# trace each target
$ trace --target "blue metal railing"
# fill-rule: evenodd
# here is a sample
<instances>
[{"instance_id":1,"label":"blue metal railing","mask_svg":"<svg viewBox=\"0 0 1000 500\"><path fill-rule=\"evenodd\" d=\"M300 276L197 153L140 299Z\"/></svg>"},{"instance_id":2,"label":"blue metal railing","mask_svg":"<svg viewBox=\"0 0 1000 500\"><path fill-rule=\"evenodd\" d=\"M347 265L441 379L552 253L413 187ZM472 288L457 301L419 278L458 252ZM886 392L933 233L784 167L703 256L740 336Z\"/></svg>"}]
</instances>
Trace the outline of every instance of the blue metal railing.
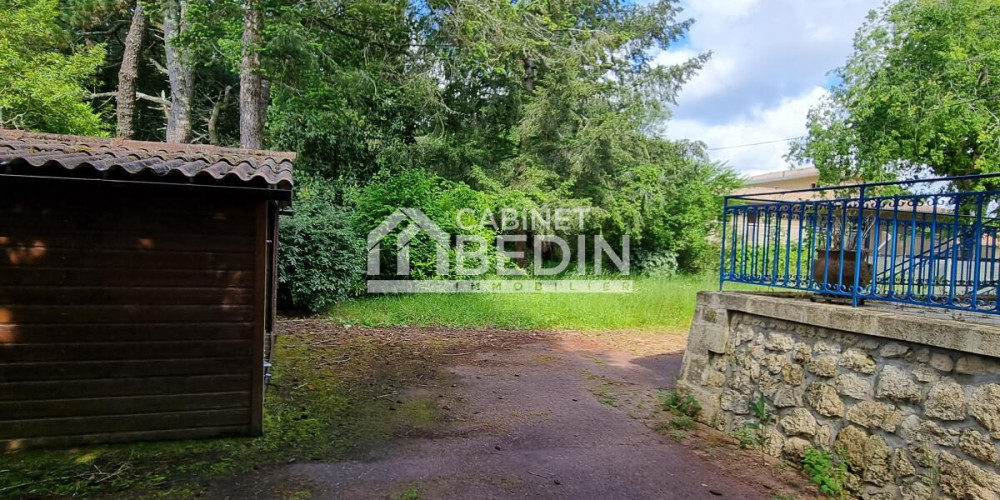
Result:
<instances>
[{"instance_id":1,"label":"blue metal railing","mask_svg":"<svg viewBox=\"0 0 1000 500\"><path fill-rule=\"evenodd\" d=\"M849 299L855 306L868 299L979 312L1000 314L997 294L1000 283L1000 219L994 217L1000 192L990 189L961 191L957 187L975 185L1000 174L979 175L898 182L888 182L731 195L724 200L720 263L720 290L725 282L731 282L807 291Z\"/></svg>"}]
</instances>

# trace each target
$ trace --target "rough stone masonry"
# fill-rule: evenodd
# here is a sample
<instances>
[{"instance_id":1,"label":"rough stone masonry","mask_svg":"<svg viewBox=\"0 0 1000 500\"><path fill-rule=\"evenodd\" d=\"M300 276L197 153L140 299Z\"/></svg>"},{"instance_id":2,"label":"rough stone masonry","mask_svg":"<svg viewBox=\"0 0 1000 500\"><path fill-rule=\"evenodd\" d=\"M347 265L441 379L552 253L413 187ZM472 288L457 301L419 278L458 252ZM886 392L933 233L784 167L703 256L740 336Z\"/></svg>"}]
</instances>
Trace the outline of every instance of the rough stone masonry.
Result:
<instances>
[{"instance_id":1,"label":"rough stone masonry","mask_svg":"<svg viewBox=\"0 0 1000 500\"><path fill-rule=\"evenodd\" d=\"M797 296L704 291L700 295L677 388L694 396L702 405L699 421L726 432L733 432L753 420L749 404L763 395L775 418L764 447L767 453L798 462L809 446L839 452L849 463L847 487L862 499L892 498L915 499L947 498L1000 500L1000 327L955 319L925 311L898 312L815 303Z\"/></svg>"}]
</instances>

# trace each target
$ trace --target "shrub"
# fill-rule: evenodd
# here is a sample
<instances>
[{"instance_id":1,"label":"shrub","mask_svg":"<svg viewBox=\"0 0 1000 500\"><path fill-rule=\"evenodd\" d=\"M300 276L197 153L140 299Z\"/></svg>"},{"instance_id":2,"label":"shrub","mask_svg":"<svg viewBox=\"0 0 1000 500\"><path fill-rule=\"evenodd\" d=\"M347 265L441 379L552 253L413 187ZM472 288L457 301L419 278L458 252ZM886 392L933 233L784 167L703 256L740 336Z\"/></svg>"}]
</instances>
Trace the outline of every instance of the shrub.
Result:
<instances>
[{"instance_id":1,"label":"shrub","mask_svg":"<svg viewBox=\"0 0 1000 500\"><path fill-rule=\"evenodd\" d=\"M338 188L331 183L304 175L298 175L293 217L281 219L279 239L279 295L283 306L311 312L318 312L345 298L361 291L366 268L364 240L354 231L351 208L337 204Z\"/></svg>"},{"instance_id":2,"label":"shrub","mask_svg":"<svg viewBox=\"0 0 1000 500\"><path fill-rule=\"evenodd\" d=\"M698 416L701 410L701 405L690 394L682 396L675 388L667 392L660 389L659 396L659 400L662 407L674 413L692 418Z\"/></svg>"},{"instance_id":3,"label":"shrub","mask_svg":"<svg viewBox=\"0 0 1000 500\"><path fill-rule=\"evenodd\" d=\"M487 243L487 251L490 267L495 263L496 253L493 244L496 236L491 227L467 229L458 226L456 217L462 209L471 209L476 215L492 208L493 198L462 183L455 183L417 169L410 169L389 173L383 172L358 192L355 202L354 227L359 235L365 235L398 209L407 208L416 208L421 210L446 233L451 235L464 234L474 234L483 238ZM436 276L436 243L424 233L419 233L410 244L410 276L421 279L429 279ZM393 273L395 268L396 237L402 226L382 240L382 265L383 275ZM449 262L453 270L455 253L453 247L449 252ZM464 220L463 226L478 225L478 220ZM468 267L476 267L477 262L467 262ZM472 251L476 245L471 245L467 250Z\"/></svg>"},{"instance_id":4,"label":"shrub","mask_svg":"<svg viewBox=\"0 0 1000 500\"><path fill-rule=\"evenodd\" d=\"M821 492L832 498L847 498L847 491L845 485L848 464L841 454L818 449L810 446L806 451L802 460L803 467L813 483L817 485Z\"/></svg>"},{"instance_id":5,"label":"shrub","mask_svg":"<svg viewBox=\"0 0 1000 500\"><path fill-rule=\"evenodd\" d=\"M677 274L679 266L677 253L667 250L661 250L657 251L640 251L637 256L637 266L639 273L645 276L657 278L668 278Z\"/></svg>"}]
</instances>

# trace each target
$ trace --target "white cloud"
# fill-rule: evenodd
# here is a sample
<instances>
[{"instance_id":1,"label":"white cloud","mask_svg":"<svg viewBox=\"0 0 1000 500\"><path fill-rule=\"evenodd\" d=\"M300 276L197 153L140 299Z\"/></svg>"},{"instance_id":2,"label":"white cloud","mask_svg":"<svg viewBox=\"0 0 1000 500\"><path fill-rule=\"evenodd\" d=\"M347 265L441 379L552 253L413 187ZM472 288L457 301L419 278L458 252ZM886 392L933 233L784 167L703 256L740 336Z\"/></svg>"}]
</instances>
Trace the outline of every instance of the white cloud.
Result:
<instances>
[{"instance_id":1,"label":"white cloud","mask_svg":"<svg viewBox=\"0 0 1000 500\"><path fill-rule=\"evenodd\" d=\"M755 107L746 115L721 124L711 125L695 119L677 119L669 122L666 136L678 139L682 138L703 141L711 148L725 148L729 146L777 141L782 141L757 146L715 150L709 152L712 159L725 162L733 168L747 175L785 169L790 165L781 158L788 151L788 143L781 140L803 135L805 131L805 117L809 109L820 101L829 92L820 86L815 86L799 96L782 98L777 105L769 108Z\"/></svg>"},{"instance_id":2,"label":"white cloud","mask_svg":"<svg viewBox=\"0 0 1000 500\"><path fill-rule=\"evenodd\" d=\"M681 90L667 136L702 140L715 147L782 139L803 134L807 110L822 94L827 72L843 63L851 51L853 36L869 10L879 7L881 0L685 0L683 16L693 17L696 21L684 43L656 57L658 64L675 64L711 49L713 56L700 73ZM713 158L727 161L739 171L756 172L786 168L782 157L787 151L787 143L712 152Z\"/></svg>"}]
</instances>

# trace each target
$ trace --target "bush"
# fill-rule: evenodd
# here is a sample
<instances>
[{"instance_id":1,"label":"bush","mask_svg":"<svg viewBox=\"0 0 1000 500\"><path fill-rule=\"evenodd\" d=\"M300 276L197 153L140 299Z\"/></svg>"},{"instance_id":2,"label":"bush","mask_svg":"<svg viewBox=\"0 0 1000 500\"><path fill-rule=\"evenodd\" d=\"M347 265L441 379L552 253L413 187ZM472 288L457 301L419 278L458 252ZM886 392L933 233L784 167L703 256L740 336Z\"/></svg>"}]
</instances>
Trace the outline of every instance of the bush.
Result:
<instances>
[{"instance_id":1,"label":"bush","mask_svg":"<svg viewBox=\"0 0 1000 500\"><path fill-rule=\"evenodd\" d=\"M676 388L672 388L669 392L662 390L659 391L658 398L660 403L663 408L677 414L693 418L699 415L701 408L700 403L694 399L692 395L681 395Z\"/></svg>"},{"instance_id":2,"label":"bush","mask_svg":"<svg viewBox=\"0 0 1000 500\"><path fill-rule=\"evenodd\" d=\"M417 169L411 169L389 173L383 172L358 192L355 202L354 227L359 235L365 235L398 209L407 208L416 208L421 210L446 233L451 235L474 234L483 238L487 243L487 256L492 269L497 256L493 245L496 235L491 227L467 229L459 227L456 217L462 209L471 209L476 215L493 207L493 198L462 183L455 183ZM433 279L436 275L436 243L424 233L419 233L410 244L410 276L420 279ZM395 271L396 237L405 224L404 223L382 241L382 275L392 275ZM452 247L449 251L449 267L454 270L455 252ZM465 220L464 225L476 225L477 220ZM468 266L475 267L477 262L467 262ZM474 250L474 245L467 250Z\"/></svg>"},{"instance_id":3,"label":"bush","mask_svg":"<svg viewBox=\"0 0 1000 500\"><path fill-rule=\"evenodd\" d=\"M832 498L846 498L848 494L846 487L846 480L848 464L840 452L834 453L812 447L808 447L802 460L803 467L813 483L817 485L821 492Z\"/></svg>"},{"instance_id":4,"label":"bush","mask_svg":"<svg viewBox=\"0 0 1000 500\"><path fill-rule=\"evenodd\" d=\"M662 250L658 251L639 251L636 256L638 272L644 276L659 278L668 278L677 274L679 266L677 253L667 250Z\"/></svg>"},{"instance_id":5,"label":"bush","mask_svg":"<svg viewBox=\"0 0 1000 500\"><path fill-rule=\"evenodd\" d=\"M337 204L338 189L333 184L300 174L297 178L298 185L294 206L294 216L281 220L279 239L279 295L282 306L315 313L323 310L337 302L361 291L366 268L364 239L353 230L351 209Z\"/></svg>"}]
</instances>

